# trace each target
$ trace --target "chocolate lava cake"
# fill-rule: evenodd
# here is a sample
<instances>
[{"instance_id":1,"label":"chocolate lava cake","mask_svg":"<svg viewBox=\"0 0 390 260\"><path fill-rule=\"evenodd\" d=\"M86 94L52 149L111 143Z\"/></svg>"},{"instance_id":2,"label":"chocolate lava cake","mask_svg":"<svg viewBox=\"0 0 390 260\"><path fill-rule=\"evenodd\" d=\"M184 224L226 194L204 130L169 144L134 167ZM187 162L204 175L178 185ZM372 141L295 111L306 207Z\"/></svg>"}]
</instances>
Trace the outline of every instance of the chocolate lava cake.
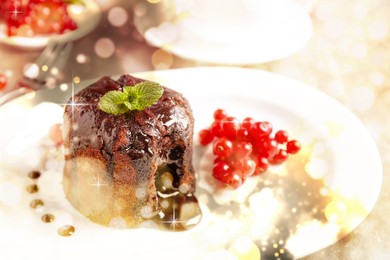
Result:
<instances>
[{"instance_id":1,"label":"chocolate lava cake","mask_svg":"<svg viewBox=\"0 0 390 260\"><path fill-rule=\"evenodd\" d=\"M193 130L194 120L189 103L181 94L171 89L163 87L164 91L160 99L151 106L141 111L131 111L118 115L109 114L99 109L98 102L108 91L121 91L124 86L131 86L146 81L129 75L123 75L117 81L106 76L74 95L65 106L63 131L65 152L65 166L63 180L63 185L65 194L70 203L81 213L95 222L105 225L114 225L119 222L128 227L136 226L145 220L152 219L165 219L167 214L161 214L161 201L168 197L172 203L173 195L181 194L178 199L188 198L193 202L197 201L193 195L195 188L195 178L192 163ZM167 202L163 207L167 208Z\"/></svg>"}]
</instances>

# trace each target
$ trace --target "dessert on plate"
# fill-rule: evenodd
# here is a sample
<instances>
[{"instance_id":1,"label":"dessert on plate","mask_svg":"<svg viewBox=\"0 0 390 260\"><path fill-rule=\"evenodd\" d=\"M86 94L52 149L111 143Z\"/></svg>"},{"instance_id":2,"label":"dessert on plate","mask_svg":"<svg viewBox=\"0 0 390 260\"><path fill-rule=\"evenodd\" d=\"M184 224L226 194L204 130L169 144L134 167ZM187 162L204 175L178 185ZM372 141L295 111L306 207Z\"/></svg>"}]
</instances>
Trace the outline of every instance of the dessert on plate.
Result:
<instances>
[{"instance_id":1,"label":"dessert on plate","mask_svg":"<svg viewBox=\"0 0 390 260\"><path fill-rule=\"evenodd\" d=\"M93 221L103 225L112 225L119 222L128 227L137 226L146 220L164 223L173 217L181 220L182 226L175 229L186 229L186 221L201 215L195 196L195 176L192 164L193 128L194 120L189 103L180 93L153 82L147 81L127 75L122 75L117 81L106 76L73 96L65 106L63 131L65 154L65 166L63 178L64 191L69 202L81 213Z\"/></svg>"}]
</instances>

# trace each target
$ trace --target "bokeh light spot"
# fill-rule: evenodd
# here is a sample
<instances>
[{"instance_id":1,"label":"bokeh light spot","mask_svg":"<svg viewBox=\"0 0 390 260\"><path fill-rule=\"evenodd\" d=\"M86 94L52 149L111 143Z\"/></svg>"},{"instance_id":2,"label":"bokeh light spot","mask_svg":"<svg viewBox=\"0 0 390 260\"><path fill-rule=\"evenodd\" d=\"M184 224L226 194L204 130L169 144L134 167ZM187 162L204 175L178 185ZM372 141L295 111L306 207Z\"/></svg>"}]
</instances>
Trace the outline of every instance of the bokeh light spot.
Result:
<instances>
[{"instance_id":1,"label":"bokeh light spot","mask_svg":"<svg viewBox=\"0 0 390 260\"><path fill-rule=\"evenodd\" d=\"M39 73L39 68L37 64L27 64L24 69L24 75L29 78L31 78L33 79L38 77Z\"/></svg>"},{"instance_id":2,"label":"bokeh light spot","mask_svg":"<svg viewBox=\"0 0 390 260\"><path fill-rule=\"evenodd\" d=\"M125 9L121 7L114 7L109 11L108 16L108 21L114 26L119 27L125 25L128 20L128 15Z\"/></svg>"},{"instance_id":3,"label":"bokeh light spot","mask_svg":"<svg viewBox=\"0 0 390 260\"><path fill-rule=\"evenodd\" d=\"M324 159L318 158L313 158L305 165L305 169L308 174L314 179L319 179L324 178L328 170L328 163Z\"/></svg>"},{"instance_id":4,"label":"bokeh light spot","mask_svg":"<svg viewBox=\"0 0 390 260\"><path fill-rule=\"evenodd\" d=\"M382 73L378 72L372 72L370 76L371 76L371 81L374 85L378 85L378 86L383 84L384 82L384 75Z\"/></svg>"},{"instance_id":5,"label":"bokeh light spot","mask_svg":"<svg viewBox=\"0 0 390 260\"><path fill-rule=\"evenodd\" d=\"M352 55L357 59L362 59L366 58L367 54L368 51L366 46L362 44L356 44L352 49Z\"/></svg>"},{"instance_id":6,"label":"bokeh light spot","mask_svg":"<svg viewBox=\"0 0 390 260\"><path fill-rule=\"evenodd\" d=\"M112 40L108 38L100 38L95 44L94 48L95 52L99 57L103 58L107 58L111 56L112 56L115 51L115 46Z\"/></svg>"},{"instance_id":7,"label":"bokeh light spot","mask_svg":"<svg viewBox=\"0 0 390 260\"><path fill-rule=\"evenodd\" d=\"M159 49L160 50L156 50L152 55L152 62L153 66L157 69L167 69L171 67L173 62L173 55L163 50Z\"/></svg>"},{"instance_id":8,"label":"bokeh light spot","mask_svg":"<svg viewBox=\"0 0 390 260\"><path fill-rule=\"evenodd\" d=\"M345 220L347 212L347 208L346 208L345 204L337 201L331 201L325 208L325 215L329 222L341 223L342 222Z\"/></svg>"},{"instance_id":9,"label":"bokeh light spot","mask_svg":"<svg viewBox=\"0 0 390 260\"><path fill-rule=\"evenodd\" d=\"M371 89L367 87L359 87L352 89L352 90L350 94L350 101L353 108L360 111L365 111L369 109L373 104L375 100L375 95L372 89Z\"/></svg>"},{"instance_id":10,"label":"bokeh light spot","mask_svg":"<svg viewBox=\"0 0 390 260\"><path fill-rule=\"evenodd\" d=\"M68 85L64 83L63 82L60 86L60 90L65 91L68 89Z\"/></svg>"},{"instance_id":11,"label":"bokeh light spot","mask_svg":"<svg viewBox=\"0 0 390 260\"><path fill-rule=\"evenodd\" d=\"M78 54L76 57L76 61L81 64L85 64L87 62L87 58L86 55L82 54Z\"/></svg>"},{"instance_id":12,"label":"bokeh light spot","mask_svg":"<svg viewBox=\"0 0 390 260\"><path fill-rule=\"evenodd\" d=\"M386 38L388 34L388 28L386 23L384 22L386 21L376 21L372 23L371 23L368 28L368 33L371 39L372 38L374 40L380 41Z\"/></svg>"},{"instance_id":13,"label":"bokeh light spot","mask_svg":"<svg viewBox=\"0 0 390 260\"><path fill-rule=\"evenodd\" d=\"M134 6L133 11L135 16L141 17L145 15L147 11L147 9L144 3L140 2L141 3L138 3Z\"/></svg>"}]
</instances>

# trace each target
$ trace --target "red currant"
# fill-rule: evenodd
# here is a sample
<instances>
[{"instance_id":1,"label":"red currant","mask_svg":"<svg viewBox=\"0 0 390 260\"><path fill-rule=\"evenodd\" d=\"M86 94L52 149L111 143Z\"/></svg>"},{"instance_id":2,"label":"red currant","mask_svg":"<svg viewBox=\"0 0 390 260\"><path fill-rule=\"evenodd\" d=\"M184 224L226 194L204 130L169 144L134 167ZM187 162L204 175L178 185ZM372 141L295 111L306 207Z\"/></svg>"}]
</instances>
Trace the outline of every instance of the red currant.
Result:
<instances>
[{"instance_id":1,"label":"red currant","mask_svg":"<svg viewBox=\"0 0 390 260\"><path fill-rule=\"evenodd\" d=\"M214 178L221 182L226 186L224 187L235 189L237 188L243 183L244 179L239 174L235 173L233 173L231 168L230 165L224 162L218 162L220 163L216 163L213 169L213 174Z\"/></svg>"},{"instance_id":2,"label":"red currant","mask_svg":"<svg viewBox=\"0 0 390 260\"><path fill-rule=\"evenodd\" d=\"M214 135L214 136L219 138L222 137L222 128L221 121L214 121L211 126L210 129L210 130Z\"/></svg>"},{"instance_id":3,"label":"red currant","mask_svg":"<svg viewBox=\"0 0 390 260\"><path fill-rule=\"evenodd\" d=\"M214 135L211 131L207 129L204 129L199 132L199 140L200 144L204 146L209 144L213 141L214 137Z\"/></svg>"},{"instance_id":4,"label":"red currant","mask_svg":"<svg viewBox=\"0 0 390 260\"><path fill-rule=\"evenodd\" d=\"M234 173L230 175L226 175L223 177L225 177L223 181L227 186L227 187L232 189L236 189L241 186L244 181L244 180L239 174L235 173Z\"/></svg>"},{"instance_id":5,"label":"red currant","mask_svg":"<svg viewBox=\"0 0 390 260\"><path fill-rule=\"evenodd\" d=\"M240 175L236 173L231 173L233 174L225 174L222 179L221 182L224 183L225 187L228 188L232 189L236 189L244 183L245 178L241 177Z\"/></svg>"},{"instance_id":6,"label":"red currant","mask_svg":"<svg viewBox=\"0 0 390 260\"><path fill-rule=\"evenodd\" d=\"M1 74L0 75L0 90L4 88L5 88L5 87L7 84L7 77L5 75Z\"/></svg>"},{"instance_id":7,"label":"red currant","mask_svg":"<svg viewBox=\"0 0 390 260\"><path fill-rule=\"evenodd\" d=\"M214 143L214 147L213 151L216 156L221 157L226 157L230 156L233 150L233 145L232 141L228 140L225 138L221 138Z\"/></svg>"},{"instance_id":8,"label":"red currant","mask_svg":"<svg viewBox=\"0 0 390 260\"><path fill-rule=\"evenodd\" d=\"M268 168L269 162L267 158L260 156L259 155L257 162L256 168L254 174L252 175L259 175L265 172Z\"/></svg>"},{"instance_id":9,"label":"red currant","mask_svg":"<svg viewBox=\"0 0 390 260\"><path fill-rule=\"evenodd\" d=\"M250 135L248 130L243 128L242 126L238 131L237 134L237 140L240 141L249 141L251 140Z\"/></svg>"},{"instance_id":10,"label":"red currant","mask_svg":"<svg viewBox=\"0 0 390 260\"><path fill-rule=\"evenodd\" d=\"M287 142L288 140L288 134L287 132L283 130L278 130L280 131L277 131L274 138L278 143L283 144Z\"/></svg>"},{"instance_id":11,"label":"red currant","mask_svg":"<svg viewBox=\"0 0 390 260\"><path fill-rule=\"evenodd\" d=\"M267 151L267 155L270 156L271 156L275 155L278 149L278 143L273 139L268 139L265 143L264 141L264 146Z\"/></svg>"},{"instance_id":12,"label":"red currant","mask_svg":"<svg viewBox=\"0 0 390 260\"><path fill-rule=\"evenodd\" d=\"M215 109L214 115L214 119L217 120L221 120L225 118L226 116L227 118L227 112L225 110L221 109L217 109L216 111Z\"/></svg>"},{"instance_id":13,"label":"red currant","mask_svg":"<svg viewBox=\"0 0 390 260\"><path fill-rule=\"evenodd\" d=\"M232 170L229 164L225 162L216 162L213 168L213 175L217 180L222 181L225 175L230 175L232 174Z\"/></svg>"},{"instance_id":14,"label":"red currant","mask_svg":"<svg viewBox=\"0 0 390 260\"><path fill-rule=\"evenodd\" d=\"M235 170L239 172L241 175L242 176L249 176L253 174L256 168L256 162L250 158L245 158L238 160L234 165Z\"/></svg>"},{"instance_id":15,"label":"red currant","mask_svg":"<svg viewBox=\"0 0 390 260\"><path fill-rule=\"evenodd\" d=\"M280 149L272 158L270 162L270 163L275 164L280 164L287 160L288 156L288 154L286 150L284 150Z\"/></svg>"},{"instance_id":16,"label":"red currant","mask_svg":"<svg viewBox=\"0 0 390 260\"><path fill-rule=\"evenodd\" d=\"M214 164L218 163L219 162L226 162L227 161L225 157L222 157L216 156L214 160Z\"/></svg>"},{"instance_id":17,"label":"red currant","mask_svg":"<svg viewBox=\"0 0 390 260\"><path fill-rule=\"evenodd\" d=\"M251 136L256 139L257 138L267 136L271 133L273 128L271 123L267 122L268 121L265 121L261 122L256 122L251 129Z\"/></svg>"},{"instance_id":18,"label":"red currant","mask_svg":"<svg viewBox=\"0 0 390 260\"><path fill-rule=\"evenodd\" d=\"M299 142L300 141L294 140L290 140L292 141L287 142L286 148L288 153L293 154L294 154L298 153L301 148L301 146Z\"/></svg>"},{"instance_id":19,"label":"red currant","mask_svg":"<svg viewBox=\"0 0 390 260\"><path fill-rule=\"evenodd\" d=\"M269 158L275 155L278 150L278 143L273 139L263 138L265 139L260 139L260 140L256 142L256 152L262 156L263 157Z\"/></svg>"},{"instance_id":20,"label":"red currant","mask_svg":"<svg viewBox=\"0 0 390 260\"><path fill-rule=\"evenodd\" d=\"M237 137L237 133L240 128L240 123L238 119L234 117L227 117L221 121L222 130L223 136L224 136L231 140L235 140Z\"/></svg>"},{"instance_id":21,"label":"red currant","mask_svg":"<svg viewBox=\"0 0 390 260\"><path fill-rule=\"evenodd\" d=\"M252 153L252 144L248 142L239 142L234 145L234 150L233 150L235 158L242 159L240 158L244 158L248 156Z\"/></svg>"},{"instance_id":22,"label":"red currant","mask_svg":"<svg viewBox=\"0 0 390 260\"><path fill-rule=\"evenodd\" d=\"M255 120L253 118L249 117L246 118L242 121L241 126L243 129L250 130L253 126L255 124Z\"/></svg>"}]
</instances>

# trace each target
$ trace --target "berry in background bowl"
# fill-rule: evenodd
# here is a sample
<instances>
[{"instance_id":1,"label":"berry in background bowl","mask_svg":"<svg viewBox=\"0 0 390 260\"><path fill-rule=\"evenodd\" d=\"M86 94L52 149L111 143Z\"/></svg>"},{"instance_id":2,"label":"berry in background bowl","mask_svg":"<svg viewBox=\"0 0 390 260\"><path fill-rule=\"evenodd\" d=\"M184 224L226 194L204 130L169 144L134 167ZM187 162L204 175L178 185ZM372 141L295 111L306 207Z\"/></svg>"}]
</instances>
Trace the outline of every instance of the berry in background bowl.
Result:
<instances>
[{"instance_id":1,"label":"berry in background bowl","mask_svg":"<svg viewBox=\"0 0 390 260\"><path fill-rule=\"evenodd\" d=\"M8 81L6 76L4 74L0 73L0 91L2 91L7 85L7 81Z\"/></svg>"},{"instance_id":2,"label":"berry in background bowl","mask_svg":"<svg viewBox=\"0 0 390 260\"><path fill-rule=\"evenodd\" d=\"M49 41L54 41L69 42L77 40L90 32L97 26L101 16L101 11L98 5L92 0L3 0L0 9L0 43L14 47L25 48L41 48L46 46Z\"/></svg>"}]
</instances>

